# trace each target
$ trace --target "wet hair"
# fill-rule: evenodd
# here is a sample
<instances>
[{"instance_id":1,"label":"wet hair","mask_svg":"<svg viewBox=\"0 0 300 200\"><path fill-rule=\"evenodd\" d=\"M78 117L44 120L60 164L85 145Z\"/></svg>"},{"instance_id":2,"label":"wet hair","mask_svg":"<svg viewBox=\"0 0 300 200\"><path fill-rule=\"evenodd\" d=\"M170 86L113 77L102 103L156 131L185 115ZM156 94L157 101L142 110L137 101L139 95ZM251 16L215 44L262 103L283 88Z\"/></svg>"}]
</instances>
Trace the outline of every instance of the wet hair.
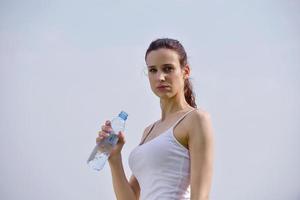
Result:
<instances>
[{"instance_id":1,"label":"wet hair","mask_svg":"<svg viewBox=\"0 0 300 200\"><path fill-rule=\"evenodd\" d=\"M175 51L178 55L181 68L183 68L188 64L186 51L185 50L181 43L177 40L168 38L161 38L155 40L151 42L146 52L145 57L145 61L147 57L147 56L151 51L156 50L163 48L168 49ZM185 79L184 86L184 93L185 99L189 105L195 108L197 108L197 106L195 102L195 94L194 94L192 85L189 79Z\"/></svg>"}]
</instances>

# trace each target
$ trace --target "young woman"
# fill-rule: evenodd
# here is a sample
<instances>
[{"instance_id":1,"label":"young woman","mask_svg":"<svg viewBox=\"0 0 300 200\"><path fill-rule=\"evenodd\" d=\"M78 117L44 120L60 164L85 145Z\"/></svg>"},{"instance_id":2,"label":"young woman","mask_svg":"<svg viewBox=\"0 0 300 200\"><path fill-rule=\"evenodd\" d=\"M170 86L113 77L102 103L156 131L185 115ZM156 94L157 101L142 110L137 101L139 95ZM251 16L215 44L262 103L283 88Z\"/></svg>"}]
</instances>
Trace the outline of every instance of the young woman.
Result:
<instances>
[{"instance_id":1,"label":"young woman","mask_svg":"<svg viewBox=\"0 0 300 200\"><path fill-rule=\"evenodd\" d=\"M161 111L161 118L152 124L145 128L140 144L130 153L129 160L129 165L132 171L132 175L128 181L124 172L121 155L122 148L125 143L125 138L122 132L119 133L119 139L118 143L113 150L109 159L109 163L111 170L114 190L118 200L177 200L181 199L200 200L208 200L212 181L213 161L213 134L210 116L206 111L197 108L191 84L189 80L190 71L185 50L178 40L163 38L152 42L146 52L145 59L148 70L148 76L151 88L155 95L159 96ZM106 121L99 133L99 137L95 140L98 142L106 137L111 130L110 121Z\"/></svg>"}]
</instances>

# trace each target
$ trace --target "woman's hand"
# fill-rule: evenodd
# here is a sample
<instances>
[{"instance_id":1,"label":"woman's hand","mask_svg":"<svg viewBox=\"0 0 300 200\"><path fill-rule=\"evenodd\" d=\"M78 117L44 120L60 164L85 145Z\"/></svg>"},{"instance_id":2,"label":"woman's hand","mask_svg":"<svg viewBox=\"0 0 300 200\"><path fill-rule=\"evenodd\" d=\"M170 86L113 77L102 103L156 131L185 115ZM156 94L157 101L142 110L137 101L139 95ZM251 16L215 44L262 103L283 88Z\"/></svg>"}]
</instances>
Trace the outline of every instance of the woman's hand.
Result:
<instances>
[{"instance_id":1,"label":"woman's hand","mask_svg":"<svg viewBox=\"0 0 300 200\"><path fill-rule=\"evenodd\" d=\"M109 160L114 160L112 159L116 158L120 157L122 148L125 143L125 139L123 131L118 133L118 138L119 138L117 143L113 148L111 151L110 155ZM108 120L107 120L104 125L101 126L101 131L97 132L99 133L99 135L96 139L96 140L97 145L98 143L103 141L109 136L111 131L112 131L111 122Z\"/></svg>"}]
</instances>

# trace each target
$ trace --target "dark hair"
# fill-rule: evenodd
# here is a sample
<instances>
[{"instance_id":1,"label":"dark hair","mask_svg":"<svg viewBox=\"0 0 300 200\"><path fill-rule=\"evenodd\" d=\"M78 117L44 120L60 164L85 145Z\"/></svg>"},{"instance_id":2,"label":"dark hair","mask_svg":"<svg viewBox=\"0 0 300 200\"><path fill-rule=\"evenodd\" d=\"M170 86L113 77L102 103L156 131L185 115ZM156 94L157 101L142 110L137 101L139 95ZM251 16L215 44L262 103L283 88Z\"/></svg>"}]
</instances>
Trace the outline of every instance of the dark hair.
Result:
<instances>
[{"instance_id":1,"label":"dark hair","mask_svg":"<svg viewBox=\"0 0 300 200\"><path fill-rule=\"evenodd\" d=\"M152 41L147 50L145 56L145 61L147 56L151 51L156 50L163 48L173 50L178 54L181 67L182 68L188 64L187 59L187 55L185 50L181 43L177 40L168 38L162 38ZM189 79L185 79L184 86L184 91L185 99L189 105L195 108L197 108L197 106L195 102L195 95L193 91L192 85Z\"/></svg>"}]
</instances>

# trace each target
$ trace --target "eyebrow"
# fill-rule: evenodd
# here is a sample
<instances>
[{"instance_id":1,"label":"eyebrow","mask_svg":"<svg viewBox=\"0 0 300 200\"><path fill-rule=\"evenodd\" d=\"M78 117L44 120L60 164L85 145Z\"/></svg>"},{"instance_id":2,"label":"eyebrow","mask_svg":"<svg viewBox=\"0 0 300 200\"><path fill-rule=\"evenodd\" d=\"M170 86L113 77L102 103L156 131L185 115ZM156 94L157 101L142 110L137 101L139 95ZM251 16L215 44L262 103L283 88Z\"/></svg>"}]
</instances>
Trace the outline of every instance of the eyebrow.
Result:
<instances>
[{"instance_id":1,"label":"eyebrow","mask_svg":"<svg viewBox=\"0 0 300 200\"><path fill-rule=\"evenodd\" d=\"M169 66L175 66L173 64L169 63L161 65L164 67ZM152 66L148 66L148 68L157 67L154 65Z\"/></svg>"}]
</instances>

